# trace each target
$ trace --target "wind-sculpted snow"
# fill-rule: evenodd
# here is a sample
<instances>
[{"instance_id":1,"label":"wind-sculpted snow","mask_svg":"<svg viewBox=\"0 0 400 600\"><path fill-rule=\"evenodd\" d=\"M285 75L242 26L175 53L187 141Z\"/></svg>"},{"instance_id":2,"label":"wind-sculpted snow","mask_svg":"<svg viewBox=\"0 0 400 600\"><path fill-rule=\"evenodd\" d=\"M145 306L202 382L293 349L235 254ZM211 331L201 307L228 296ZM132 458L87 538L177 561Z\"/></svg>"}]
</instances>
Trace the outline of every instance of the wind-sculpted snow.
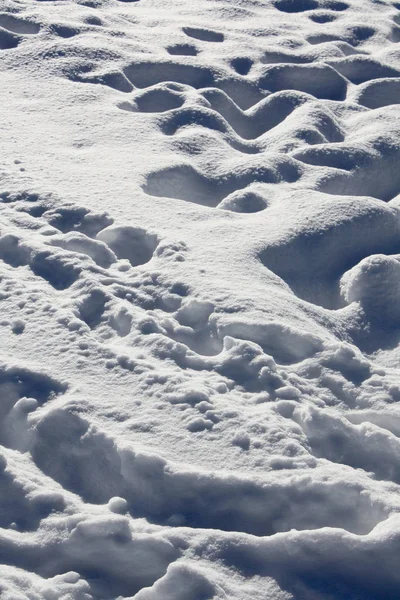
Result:
<instances>
[{"instance_id":1,"label":"wind-sculpted snow","mask_svg":"<svg viewBox=\"0 0 400 600\"><path fill-rule=\"evenodd\" d=\"M399 600L400 580L398 564L400 531L400 200L400 3L388 0L3 0L0 11L0 101L2 109L0 164L0 600L266 600Z\"/></svg>"}]
</instances>

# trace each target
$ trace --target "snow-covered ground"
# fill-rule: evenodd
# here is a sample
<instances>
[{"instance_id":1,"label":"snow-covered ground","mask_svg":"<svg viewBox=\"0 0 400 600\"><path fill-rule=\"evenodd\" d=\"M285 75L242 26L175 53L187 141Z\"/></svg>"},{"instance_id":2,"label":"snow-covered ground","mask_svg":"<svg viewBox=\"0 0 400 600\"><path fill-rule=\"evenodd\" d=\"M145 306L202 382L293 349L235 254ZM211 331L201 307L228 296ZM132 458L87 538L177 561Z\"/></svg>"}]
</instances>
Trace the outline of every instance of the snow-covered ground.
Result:
<instances>
[{"instance_id":1,"label":"snow-covered ground","mask_svg":"<svg viewBox=\"0 0 400 600\"><path fill-rule=\"evenodd\" d=\"M0 564L0 600L399 600L400 587L400 2L381 0L0 0Z\"/></svg>"}]
</instances>

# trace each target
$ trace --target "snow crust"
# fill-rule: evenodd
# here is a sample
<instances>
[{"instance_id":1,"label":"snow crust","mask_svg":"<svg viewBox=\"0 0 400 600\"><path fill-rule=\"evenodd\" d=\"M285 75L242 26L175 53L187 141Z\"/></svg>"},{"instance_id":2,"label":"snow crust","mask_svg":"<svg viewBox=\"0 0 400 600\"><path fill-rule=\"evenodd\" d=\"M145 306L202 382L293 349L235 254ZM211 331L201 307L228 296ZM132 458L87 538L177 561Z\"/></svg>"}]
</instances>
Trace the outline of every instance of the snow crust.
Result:
<instances>
[{"instance_id":1,"label":"snow crust","mask_svg":"<svg viewBox=\"0 0 400 600\"><path fill-rule=\"evenodd\" d=\"M3 0L0 4L0 332L0 600L398 600L400 596L400 304L400 3L389 0Z\"/></svg>"}]
</instances>

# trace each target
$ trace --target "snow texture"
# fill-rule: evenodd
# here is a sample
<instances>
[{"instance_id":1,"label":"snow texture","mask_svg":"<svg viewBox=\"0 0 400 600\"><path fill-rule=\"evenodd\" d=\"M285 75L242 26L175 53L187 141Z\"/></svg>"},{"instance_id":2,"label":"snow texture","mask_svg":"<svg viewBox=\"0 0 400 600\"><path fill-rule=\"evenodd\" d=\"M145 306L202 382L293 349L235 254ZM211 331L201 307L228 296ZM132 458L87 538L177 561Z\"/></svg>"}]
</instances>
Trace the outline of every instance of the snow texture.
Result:
<instances>
[{"instance_id":1,"label":"snow texture","mask_svg":"<svg viewBox=\"0 0 400 600\"><path fill-rule=\"evenodd\" d=\"M400 84L400 2L384 0L0 0L0 331L0 599L11 600L396 600L400 598Z\"/></svg>"}]
</instances>

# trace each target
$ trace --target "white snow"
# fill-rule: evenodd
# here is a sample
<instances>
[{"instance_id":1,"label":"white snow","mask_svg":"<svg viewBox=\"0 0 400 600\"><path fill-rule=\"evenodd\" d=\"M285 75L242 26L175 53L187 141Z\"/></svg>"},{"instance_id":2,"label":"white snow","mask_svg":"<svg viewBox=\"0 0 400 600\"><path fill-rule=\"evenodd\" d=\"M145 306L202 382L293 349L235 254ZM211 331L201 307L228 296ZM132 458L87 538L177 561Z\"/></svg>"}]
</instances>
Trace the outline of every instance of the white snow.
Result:
<instances>
[{"instance_id":1,"label":"white snow","mask_svg":"<svg viewBox=\"0 0 400 600\"><path fill-rule=\"evenodd\" d=\"M11 600L396 600L400 598L400 153L400 2L384 0L0 0L0 599Z\"/></svg>"}]
</instances>

